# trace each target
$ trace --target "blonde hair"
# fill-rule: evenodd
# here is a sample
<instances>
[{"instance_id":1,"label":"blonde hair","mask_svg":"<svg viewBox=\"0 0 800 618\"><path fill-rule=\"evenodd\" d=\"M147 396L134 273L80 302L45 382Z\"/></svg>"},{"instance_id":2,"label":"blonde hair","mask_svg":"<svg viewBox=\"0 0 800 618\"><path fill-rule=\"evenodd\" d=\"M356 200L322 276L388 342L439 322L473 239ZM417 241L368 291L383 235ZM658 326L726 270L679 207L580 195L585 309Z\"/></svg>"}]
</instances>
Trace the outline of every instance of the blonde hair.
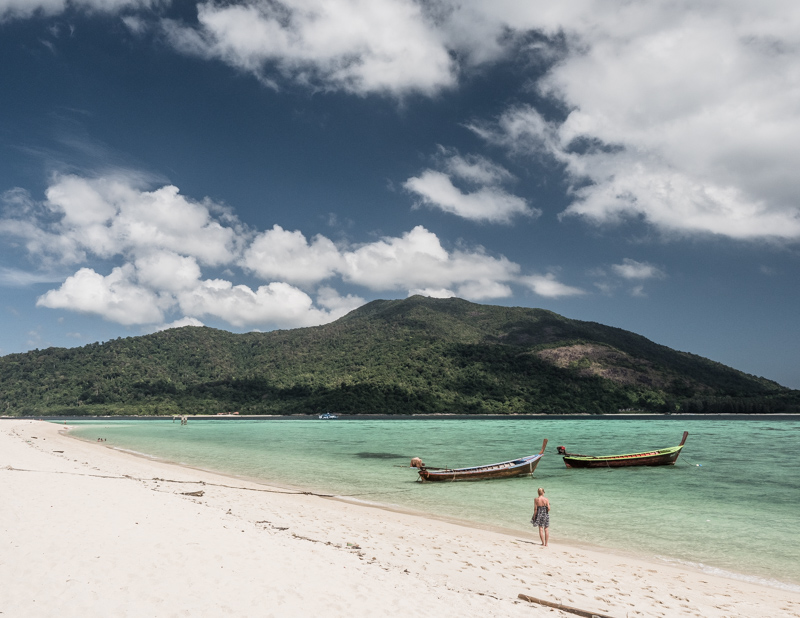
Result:
<instances>
[{"instance_id":1,"label":"blonde hair","mask_svg":"<svg viewBox=\"0 0 800 618\"><path fill-rule=\"evenodd\" d=\"M545 490L541 487L539 487L538 490L538 495L542 496L545 492Z\"/></svg>"}]
</instances>

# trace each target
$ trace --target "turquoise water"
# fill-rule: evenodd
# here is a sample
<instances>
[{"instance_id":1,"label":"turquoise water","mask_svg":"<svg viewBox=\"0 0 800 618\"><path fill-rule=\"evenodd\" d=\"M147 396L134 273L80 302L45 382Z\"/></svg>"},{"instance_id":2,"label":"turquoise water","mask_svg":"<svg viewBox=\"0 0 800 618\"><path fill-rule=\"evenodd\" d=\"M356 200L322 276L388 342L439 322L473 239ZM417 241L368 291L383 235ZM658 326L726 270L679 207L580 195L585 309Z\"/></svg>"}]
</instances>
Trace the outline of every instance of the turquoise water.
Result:
<instances>
[{"instance_id":1,"label":"turquoise water","mask_svg":"<svg viewBox=\"0 0 800 618\"><path fill-rule=\"evenodd\" d=\"M800 420L643 420L582 418L578 419L464 420L190 420L186 427L168 420L76 422L75 435L91 440L102 437L114 446L185 464L438 515L532 532L529 522L537 486L544 486L552 504L551 539L578 542L703 565L709 568L800 585L800 508L800 469L796 464ZM412 456L420 456L428 465L458 467L502 461L538 452L545 437L550 441L534 477L466 483L416 483L416 472L406 467ZM567 470L554 448L562 443L570 451L591 454L615 454L677 445L685 429L691 433L676 467L580 470Z\"/></svg>"}]
</instances>

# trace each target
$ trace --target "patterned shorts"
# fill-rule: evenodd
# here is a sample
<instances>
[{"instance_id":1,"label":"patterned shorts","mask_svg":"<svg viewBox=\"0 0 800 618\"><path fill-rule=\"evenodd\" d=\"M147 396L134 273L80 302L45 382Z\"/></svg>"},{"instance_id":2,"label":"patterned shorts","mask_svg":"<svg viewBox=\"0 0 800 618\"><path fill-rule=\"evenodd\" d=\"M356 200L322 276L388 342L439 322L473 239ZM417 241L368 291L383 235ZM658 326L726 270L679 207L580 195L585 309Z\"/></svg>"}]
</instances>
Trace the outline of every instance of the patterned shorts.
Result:
<instances>
[{"instance_id":1,"label":"patterned shorts","mask_svg":"<svg viewBox=\"0 0 800 618\"><path fill-rule=\"evenodd\" d=\"M548 528L549 526L549 510L544 508L538 508L536 518L532 518L531 522L533 526Z\"/></svg>"}]
</instances>

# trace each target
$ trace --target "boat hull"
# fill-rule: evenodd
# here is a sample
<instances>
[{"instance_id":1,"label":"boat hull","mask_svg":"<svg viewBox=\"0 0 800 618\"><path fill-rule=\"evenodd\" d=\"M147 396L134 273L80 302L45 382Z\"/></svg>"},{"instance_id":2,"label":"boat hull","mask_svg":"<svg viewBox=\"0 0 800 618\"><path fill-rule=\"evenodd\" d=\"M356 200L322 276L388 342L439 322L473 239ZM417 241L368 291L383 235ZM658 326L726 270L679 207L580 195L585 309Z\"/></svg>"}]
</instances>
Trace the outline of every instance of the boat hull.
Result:
<instances>
[{"instance_id":1,"label":"boat hull","mask_svg":"<svg viewBox=\"0 0 800 618\"><path fill-rule=\"evenodd\" d=\"M482 480L508 478L529 474L533 474L541 457L537 455L533 460L529 461L524 464L503 468L481 467L486 469L481 469L473 471L469 469L449 470L434 471L424 470L419 471L420 479L424 482L435 482L440 481L447 482L467 480Z\"/></svg>"},{"instance_id":2,"label":"boat hull","mask_svg":"<svg viewBox=\"0 0 800 618\"><path fill-rule=\"evenodd\" d=\"M419 477L422 482L446 482L476 480L500 479L533 474L544 452L548 440L544 440L541 452L535 455L493 464L468 468L452 469L434 469L420 468Z\"/></svg>"},{"instance_id":3,"label":"boat hull","mask_svg":"<svg viewBox=\"0 0 800 618\"><path fill-rule=\"evenodd\" d=\"M558 447L567 468L609 468L643 466L655 466L674 465L678 458L689 434L685 431L681 443L677 446L654 451L634 453L623 455L603 456L593 457L566 453L564 447Z\"/></svg>"},{"instance_id":4,"label":"boat hull","mask_svg":"<svg viewBox=\"0 0 800 618\"><path fill-rule=\"evenodd\" d=\"M641 456L630 456L624 459L611 457L607 458L602 457L592 458L577 458L563 457L564 461L567 468L629 467L634 466L651 466L674 465L681 451L668 454L661 454Z\"/></svg>"}]
</instances>

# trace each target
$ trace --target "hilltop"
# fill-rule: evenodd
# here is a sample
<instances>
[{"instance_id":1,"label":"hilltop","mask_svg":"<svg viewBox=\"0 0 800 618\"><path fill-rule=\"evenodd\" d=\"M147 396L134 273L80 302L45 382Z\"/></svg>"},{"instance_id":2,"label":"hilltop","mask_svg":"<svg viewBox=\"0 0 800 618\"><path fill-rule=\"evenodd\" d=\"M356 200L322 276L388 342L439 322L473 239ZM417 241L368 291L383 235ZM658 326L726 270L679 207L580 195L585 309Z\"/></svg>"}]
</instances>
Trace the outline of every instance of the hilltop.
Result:
<instances>
[{"instance_id":1,"label":"hilltop","mask_svg":"<svg viewBox=\"0 0 800 618\"><path fill-rule=\"evenodd\" d=\"M327 410L345 413L599 414L630 410L653 412L759 413L800 411L800 392L695 355L670 349L629 331L593 323L569 319L547 310L474 304L460 299L435 299L416 296L404 300L374 301L325 326L259 333L236 334L205 327L186 327L69 349L53 348L0 357L0 413L9 415L218 413L263 414L315 413Z\"/></svg>"}]
</instances>

